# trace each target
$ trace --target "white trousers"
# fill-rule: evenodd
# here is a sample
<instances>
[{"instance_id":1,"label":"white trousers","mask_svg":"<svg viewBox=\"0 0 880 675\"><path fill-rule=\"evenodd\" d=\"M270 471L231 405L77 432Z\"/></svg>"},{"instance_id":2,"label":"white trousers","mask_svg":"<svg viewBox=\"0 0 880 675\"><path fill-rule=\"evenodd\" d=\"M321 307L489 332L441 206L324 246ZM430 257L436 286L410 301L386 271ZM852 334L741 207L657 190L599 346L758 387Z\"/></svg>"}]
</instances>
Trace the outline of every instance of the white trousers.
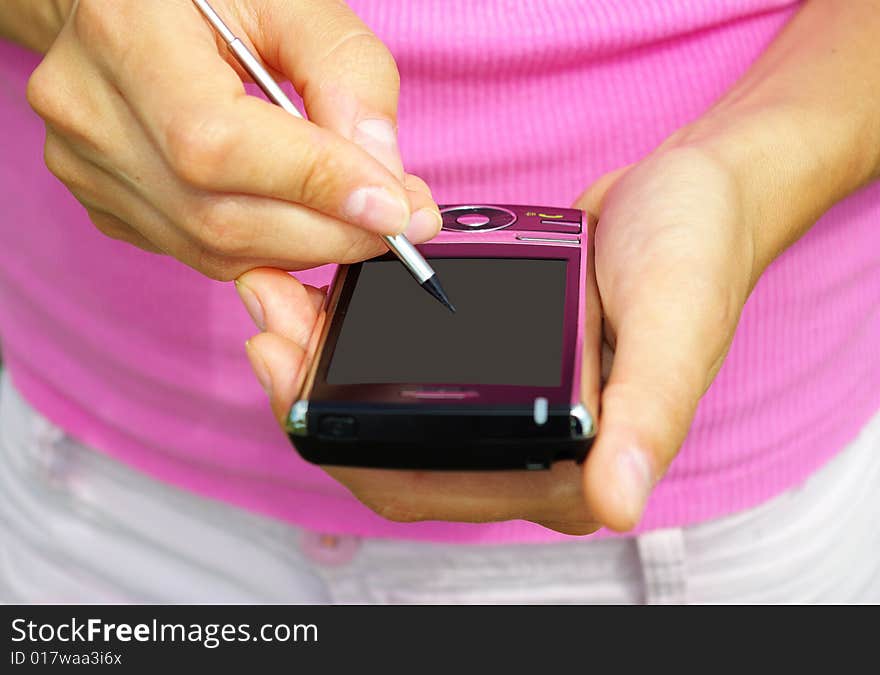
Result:
<instances>
[{"instance_id":1,"label":"white trousers","mask_svg":"<svg viewBox=\"0 0 880 675\"><path fill-rule=\"evenodd\" d=\"M852 603L880 603L880 413L851 445L802 486L754 509L692 527L654 531L638 537L598 540L583 538L561 543L486 546L443 544L333 536L311 532L176 489L140 474L67 436L24 402L5 375L0 384L0 602L121 603L135 602L412 603Z\"/></svg>"}]
</instances>

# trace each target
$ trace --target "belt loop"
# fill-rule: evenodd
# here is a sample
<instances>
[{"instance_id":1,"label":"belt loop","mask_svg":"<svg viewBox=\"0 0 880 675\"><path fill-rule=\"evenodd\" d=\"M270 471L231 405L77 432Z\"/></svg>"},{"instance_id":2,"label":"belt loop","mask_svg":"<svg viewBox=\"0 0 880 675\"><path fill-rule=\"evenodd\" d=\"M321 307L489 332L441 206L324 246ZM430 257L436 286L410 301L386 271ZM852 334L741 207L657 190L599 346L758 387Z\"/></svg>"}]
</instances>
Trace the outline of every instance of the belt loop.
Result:
<instances>
[{"instance_id":1,"label":"belt loop","mask_svg":"<svg viewBox=\"0 0 880 675\"><path fill-rule=\"evenodd\" d=\"M687 585L686 560L683 530L678 528L653 531L637 536L636 540L642 569L646 604L684 604L687 600Z\"/></svg>"}]
</instances>

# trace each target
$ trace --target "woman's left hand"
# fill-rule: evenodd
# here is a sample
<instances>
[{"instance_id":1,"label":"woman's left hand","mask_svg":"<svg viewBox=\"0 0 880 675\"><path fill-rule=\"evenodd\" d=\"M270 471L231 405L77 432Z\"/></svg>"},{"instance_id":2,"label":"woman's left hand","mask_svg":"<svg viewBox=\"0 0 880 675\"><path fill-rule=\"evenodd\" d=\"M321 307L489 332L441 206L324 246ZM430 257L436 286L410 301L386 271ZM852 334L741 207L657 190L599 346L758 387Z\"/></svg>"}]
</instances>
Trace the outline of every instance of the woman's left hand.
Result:
<instances>
[{"instance_id":1,"label":"woman's left hand","mask_svg":"<svg viewBox=\"0 0 880 675\"><path fill-rule=\"evenodd\" d=\"M638 164L607 174L582 195L576 206L600 215L594 240L596 277L605 317L603 359L610 370L602 392L599 435L586 463L583 479L586 505L598 522L617 530L628 530L638 523L651 489L664 474L684 441L698 404L724 360L744 304L757 277L753 224L742 205L742 189L732 171L701 146L669 142Z\"/></svg>"}]
</instances>

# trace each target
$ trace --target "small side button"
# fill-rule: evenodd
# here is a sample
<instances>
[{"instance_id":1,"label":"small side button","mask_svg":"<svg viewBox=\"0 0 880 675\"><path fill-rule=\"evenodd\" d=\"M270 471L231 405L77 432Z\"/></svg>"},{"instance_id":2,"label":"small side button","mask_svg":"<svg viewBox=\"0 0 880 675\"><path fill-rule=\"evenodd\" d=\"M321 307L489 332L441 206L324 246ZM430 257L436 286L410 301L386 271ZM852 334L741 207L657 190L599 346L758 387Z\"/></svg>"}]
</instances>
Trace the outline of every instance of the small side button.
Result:
<instances>
[{"instance_id":1,"label":"small side button","mask_svg":"<svg viewBox=\"0 0 880 675\"><path fill-rule=\"evenodd\" d=\"M567 237L561 236L557 237L547 236L546 237L534 236L516 235L516 239L523 242L542 243L580 244L581 242L580 237Z\"/></svg>"}]
</instances>

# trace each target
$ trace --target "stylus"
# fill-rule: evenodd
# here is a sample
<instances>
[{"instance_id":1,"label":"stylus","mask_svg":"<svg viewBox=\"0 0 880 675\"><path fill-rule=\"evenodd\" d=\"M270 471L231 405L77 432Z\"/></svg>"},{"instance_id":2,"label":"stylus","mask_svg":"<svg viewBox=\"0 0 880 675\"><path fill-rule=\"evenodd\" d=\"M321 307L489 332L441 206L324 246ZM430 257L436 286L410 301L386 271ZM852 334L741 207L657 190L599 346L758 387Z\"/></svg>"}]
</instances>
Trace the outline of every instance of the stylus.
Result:
<instances>
[{"instance_id":1,"label":"stylus","mask_svg":"<svg viewBox=\"0 0 880 675\"><path fill-rule=\"evenodd\" d=\"M259 60L232 32L206 0L194 0L195 4L215 30L219 33L241 66L246 70L269 99L294 116L303 120L303 116ZM389 249L396 255L422 287L454 313L456 309L450 302L440 283L434 270L408 239L403 234L382 236Z\"/></svg>"}]
</instances>

